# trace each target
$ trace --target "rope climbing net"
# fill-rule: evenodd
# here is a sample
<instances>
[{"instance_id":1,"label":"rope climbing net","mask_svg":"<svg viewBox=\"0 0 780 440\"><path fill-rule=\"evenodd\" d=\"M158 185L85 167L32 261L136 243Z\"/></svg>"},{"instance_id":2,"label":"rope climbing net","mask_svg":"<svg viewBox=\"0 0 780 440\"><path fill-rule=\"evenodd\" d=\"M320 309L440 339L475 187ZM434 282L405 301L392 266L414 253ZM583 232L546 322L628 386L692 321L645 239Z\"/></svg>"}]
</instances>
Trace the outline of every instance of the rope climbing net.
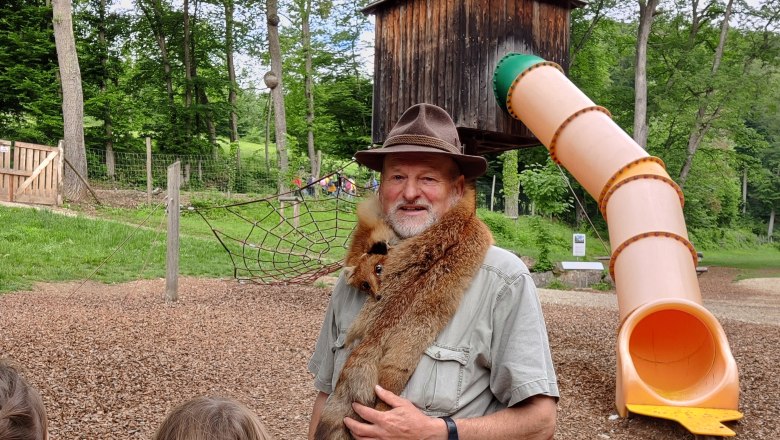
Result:
<instances>
[{"instance_id":1,"label":"rope climbing net","mask_svg":"<svg viewBox=\"0 0 780 440\"><path fill-rule=\"evenodd\" d=\"M350 237L357 223L355 211L360 198L373 192L377 186L375 181L360 188L342 172L345 168L283 194L233 204L203 208L193 208L203 219L226 250L233 265L235 279L266 284L308 284L341 268ZM235 218L223 221L228 215Z\"/></svg>"}]
</instances>

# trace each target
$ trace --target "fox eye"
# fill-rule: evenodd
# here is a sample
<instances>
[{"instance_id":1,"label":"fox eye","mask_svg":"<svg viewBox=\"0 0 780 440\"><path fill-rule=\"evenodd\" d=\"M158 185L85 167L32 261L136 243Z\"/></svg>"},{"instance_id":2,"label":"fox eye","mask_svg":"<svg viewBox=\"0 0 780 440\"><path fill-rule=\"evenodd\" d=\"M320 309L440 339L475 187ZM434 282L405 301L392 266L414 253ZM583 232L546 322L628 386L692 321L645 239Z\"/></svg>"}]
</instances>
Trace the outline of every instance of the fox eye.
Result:
<instances>
[{"instance_id":1,"label":"fox eye","mask_svg":"<svg viewBox=\"0 0 780 440\"><path fill-rule=\"evenodd\" d=\"M375 267L375 274L377 275L381 275L383 268L383 267L381 264L377 264Z\"/></svg>"}]
</instances>

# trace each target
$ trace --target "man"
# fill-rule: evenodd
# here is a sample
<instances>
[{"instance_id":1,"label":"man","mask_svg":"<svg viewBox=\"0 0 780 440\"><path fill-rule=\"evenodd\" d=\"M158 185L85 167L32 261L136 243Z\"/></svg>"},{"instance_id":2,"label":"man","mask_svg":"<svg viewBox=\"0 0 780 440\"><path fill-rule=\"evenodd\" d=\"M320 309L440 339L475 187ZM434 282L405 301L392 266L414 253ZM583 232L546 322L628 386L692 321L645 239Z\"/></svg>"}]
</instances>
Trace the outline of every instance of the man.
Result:
<instances>
[{"instance_id":1,"label":"man","mask_svg":"<svg viewBox=\"0 0 780 440\"><path fill-rule=\"evenodd\" d=\"M444 110L431 104L418 104L405 111L381 148L356 153L357 161L381 174L378 196L384 220L401 240L390 252L381 275L381 300L371 302L364 293L348 285L343 274L335 287L309 369L315 376L315 386L319 392L313 408L309 438L344 438L343 434L331 434L322 426L334 423L357 439L498 439L509 438L538 439L553 438L558 391L543 317L533 281L521 260L509 252L490 245L490 236L478 232L484 225L475 217L473 181L485 172L487 164L483 157L463 155L455 125ZM361 404L350 394L366 376L372 379L371 397ZM333 421L333 408L347 395L351 407ZM397 376L405 369L410 370L410 377L403 377L397 394L375 384L398 385ZM392 309L395 296L413 295L405 309ZM414 364L407 368L398 359L410 351ZM433 328L430 343L416 334ZM414 304L427 304L434 309L419 311ZM445 317L440 327L429 316ZM377 358L377 365L365 367L365 361ZM438 304L451 301L452 311ZM456 278L466 274L466 282L461 284ZM412 346L423 342L422 351ZM427 295L437 299L425 303ZM416 260L405 266L405 260Z\"/></svg>"}]
</instances>

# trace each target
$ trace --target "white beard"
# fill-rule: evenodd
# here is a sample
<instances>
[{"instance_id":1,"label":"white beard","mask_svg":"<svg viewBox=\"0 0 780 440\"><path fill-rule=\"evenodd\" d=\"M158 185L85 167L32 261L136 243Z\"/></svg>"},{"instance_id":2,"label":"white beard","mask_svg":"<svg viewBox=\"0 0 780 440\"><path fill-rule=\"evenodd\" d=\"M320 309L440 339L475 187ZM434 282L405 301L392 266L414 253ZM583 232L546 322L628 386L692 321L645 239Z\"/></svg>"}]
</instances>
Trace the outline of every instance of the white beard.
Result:
<instances>
[{"instance_id":1,"label":"white beard","mask_svg":"<svg viewBox=\"0 0 780 440\"><path fill-rule=\"evenodd\" d=\"M404 239L418 235L440 220L440 216L434 213L432 205L427 201L419 200L413 204L409 204L402 200L393 205L386 216L385 220L399 237L399 238ZM426 211L426 216L407 216L402 214L400 208L403 205L409 205L423 207ZM454 193L450 198L448 205L449 210L459 201L461 196Z\"/></svg>"}]
</instances>

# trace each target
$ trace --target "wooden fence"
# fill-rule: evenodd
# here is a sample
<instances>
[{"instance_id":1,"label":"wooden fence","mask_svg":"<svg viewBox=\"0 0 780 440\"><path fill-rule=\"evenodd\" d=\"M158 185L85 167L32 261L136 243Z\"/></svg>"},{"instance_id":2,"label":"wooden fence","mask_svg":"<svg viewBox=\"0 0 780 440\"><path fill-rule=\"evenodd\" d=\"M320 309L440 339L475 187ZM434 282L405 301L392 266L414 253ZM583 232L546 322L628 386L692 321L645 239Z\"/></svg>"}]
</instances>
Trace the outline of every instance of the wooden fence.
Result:
<instances>
[{"instance_id":1,"label":"wooden fence","mask_svg":"<svg viewBox=\"0 0 780 440\"><path fill-rule=\"evenodd\" d=\"M20 142L0 140L0 201L53 205L60 205L62 201L63 152L61 145L56 148L42 145Z\"/></svg>"}]
</instances>

